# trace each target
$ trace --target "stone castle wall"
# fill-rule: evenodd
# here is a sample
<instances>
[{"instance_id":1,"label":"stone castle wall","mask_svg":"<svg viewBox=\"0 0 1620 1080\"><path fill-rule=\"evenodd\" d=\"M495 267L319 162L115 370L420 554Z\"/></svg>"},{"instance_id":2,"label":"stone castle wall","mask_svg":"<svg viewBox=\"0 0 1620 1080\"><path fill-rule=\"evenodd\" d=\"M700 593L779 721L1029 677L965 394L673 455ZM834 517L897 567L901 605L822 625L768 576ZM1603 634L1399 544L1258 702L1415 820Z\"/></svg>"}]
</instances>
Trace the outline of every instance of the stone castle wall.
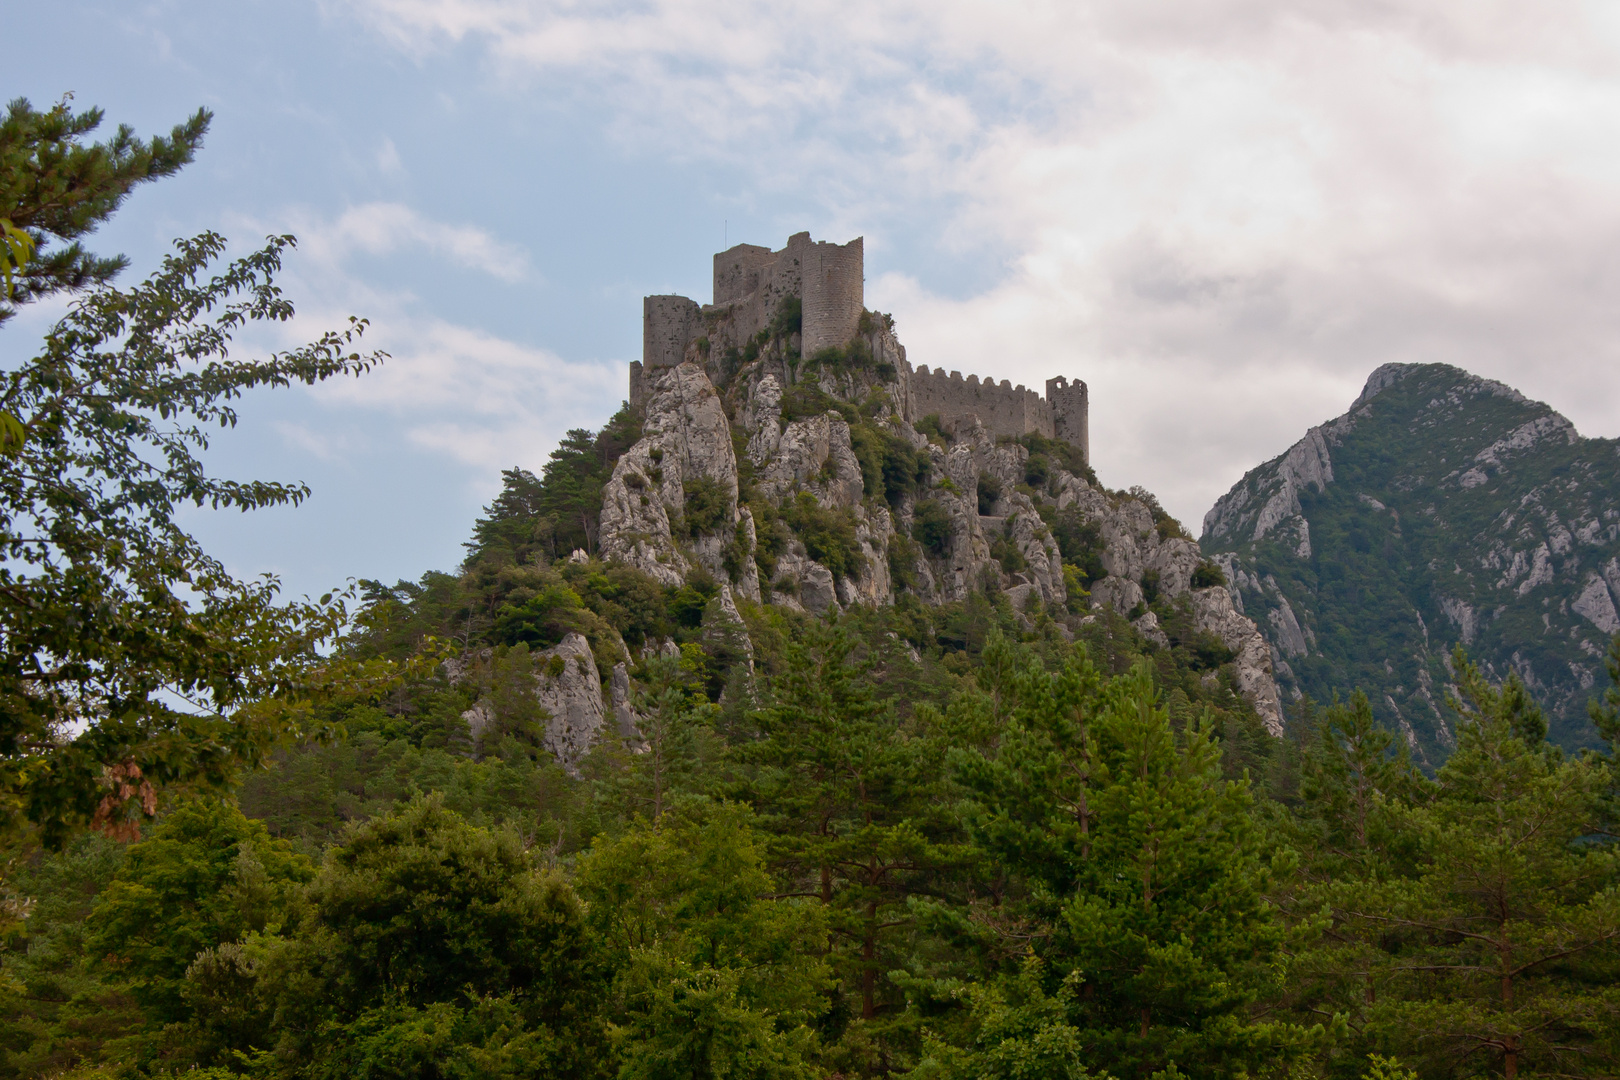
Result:
<instances>
[{"instance_id":1,"label":"stone castle wall","mask_svg":"<svg viewBox=\"0 0 1620 1080\"><path fill-rule=\"evenodd\" d=\"M644 318L643 365L647 368L675 367L682 362L687 345L701 334L703 323L701 311L697 303L686 297L675 295L659 295L644 297Z\"/></svg>"},{"instance_id":2,"label":"stone castle wall","mask_svg":"<svg viewBox=\"0 0 1620 1080\"><path fill-rule=\"evenodd\" d=\"M726 315L723 341L714 343L718 348L743 347L749 339L773 321L785 299L803 296L804 266L808 252L816 246L807 232L793 235L782 250L774 252L760 245L737 245L714 256L714 300L705 312Z\"/></svg>"},{"instance_id":3,"label":"stone castle wall","mask_svg":"<svg viewBox=\"0 0 1620 1080\"><path fill-rule=\"evenodd\" d=\"M1047 400L1053 412L1054 437L1067 442L1081 450L1084 459L1089 465L1089 394L1087 384L1081 380L1070 381L1060 376L1046 381Z\"/></svg>"},{"instance_id":4,"label":"stone castle wall","mask_svg":"<svg viewBox=\"0 0 1620 1080\"><path fill-rule=\"evenodd\" d=\"M644 301L643 361L630 365L630 402L641 403L643 372L680 365L692 343L708 336L710 351L741 347L774 320L785 300L797 296L802 302L801 355L808 357L823 348L841 347L857 335L864 306L864 239L859 237L843 245L813 241L807 231L792 235L782 250L742 243L714 256L713 277L714 303L704 307L683 296L647 296ZM913 423L934 414L951 428L974 416L997 437L1037 433L1078 446L1089 463L1088 391L1085 382L1057 377L1046 382L1046 398L1026 387L920 366L913 371L902 352L897 365L901 416Z\"/></svg>"},{"instance_id":5,"label":"stone castle wall","mask_svg":"<svg viewBox=\"0 0 1620 1080\"><path fill-rule=\"evenodd\" d=\"M946 423L973 413L993 434L1018 436L1036 432L1054 438L1052 411L1038 393L1021 385L1013 386L1008 380L980 379L976 374L963 377L960 372L931 371L924 364L911 372L905 382L903 416L912 424L928 415L937 415Z\"/></svg>"},{"instance_id":6,"label":"stone castle wall","mask_svg":"<svg viewBox=\"0 0 1620 1080\"><path fill-rule=\"evenodd\" d=\"M959 371L930 370L925 364L914 369L902 361L900 413L912 425L930 415L937 415L948 431L960 428L972 415L993 435L1017 437L1033 433L1069 442L1080 450L1089 464L1089 442L1088 391L1085 382L1059 377L1046 381L1047 397L1021 385L1013 386L1009 380L980 379L975 374L964 378Z\"/></svg>"},{"instance_id":7,"label":"stone castle wall","mask_svg":"<svg viewBox=\"0 0 1620 1080\"><path fill-rule=\"evenodd\" d=\"M801 354L809 358L822 349L841 347L856 336L864 306L864 240L859 237L844 245L818 242L806 249L803 268L803 316Z\"/></svg>"}]
</instances>

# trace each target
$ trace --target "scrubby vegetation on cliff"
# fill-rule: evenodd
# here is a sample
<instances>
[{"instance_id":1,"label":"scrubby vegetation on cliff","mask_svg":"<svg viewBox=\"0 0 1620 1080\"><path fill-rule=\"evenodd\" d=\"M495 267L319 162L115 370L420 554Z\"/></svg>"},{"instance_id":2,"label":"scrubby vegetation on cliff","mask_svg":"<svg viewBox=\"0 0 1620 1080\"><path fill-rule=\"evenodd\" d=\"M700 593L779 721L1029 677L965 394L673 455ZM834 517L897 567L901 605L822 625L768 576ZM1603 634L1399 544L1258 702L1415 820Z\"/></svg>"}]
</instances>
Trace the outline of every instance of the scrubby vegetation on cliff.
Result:
<instances>
[{"instance_id":1,"label":"scrubby vegetation on cliff","mask_svg":"<svg viewBox=\"0 0 1620 1080\"><path fill-rule=\"evenodd\" d=\"M1433 768L1451 752L1456 737L1444 708L1445 687L1457 680L1449 662L1451 646L1463 643L1497 679L1516 672L1551 716L1555 740L1570 750L1595 743L1584 702L1607 678L1599 658L1620 620L1620 443L1580 437L1564 417L1506 387L1446 365L1391 365L1374 373L1365 392L1345 415L1315 430L1285 456L1255 469L1213 508L1205 524L1204 548L1232 568L1243 602L1284 660L1277 673L1284 687L1324 699L1337 690L1365 688L1381 721L1409 732L1423 761Z\"/></svg>"}]
</instances>

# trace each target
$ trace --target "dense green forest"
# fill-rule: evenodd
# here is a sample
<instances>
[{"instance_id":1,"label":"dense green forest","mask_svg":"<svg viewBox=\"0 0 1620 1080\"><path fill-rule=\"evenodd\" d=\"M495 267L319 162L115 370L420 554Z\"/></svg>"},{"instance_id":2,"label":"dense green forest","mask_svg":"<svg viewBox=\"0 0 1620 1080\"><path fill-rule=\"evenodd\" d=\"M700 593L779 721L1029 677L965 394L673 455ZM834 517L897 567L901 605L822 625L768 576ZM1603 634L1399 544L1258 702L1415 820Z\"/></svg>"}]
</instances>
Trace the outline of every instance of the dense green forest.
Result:
<instances>
[{"instance_id":1,"label":"dense green forest","mask_svg":"<svg viewBox=\"0 0 1620 1080\"><path fill-rule=\"evenodd\" d=\"M1176 610L1163 606L1172 646L1154 646L1118 616L1101 617L1070 643L1049 619L1031 624L990 594L936 609L909 602L820 620L742 603L752 658L713 632L715 586L701 578L669 589L626 567L555 557L635 421L625 412L601 433L572 432L539 478L515 470L474 530L462 570L389 587L372 581L343 651L353 664L392 662L404 675L325 702L315 738L286 746L232 792L172 798L133 843L83 832L59 851L13 844L10 887L34 906L5 940L0 1075L825 1077L1324 1076L1613 1075L1620 1064L1620 869L1615 853L1617 699L1594 707L1609 750L1571 758L1546 741L1546 722L1519 684L1492 687L1459 656L1458 751L1431 777L1416 770L1361 696L1320 708L1305 701L1284 741L1268 738L1203 641L1176 635ZM601 741L573 778L540 745L545 720L521 686L543 649L576 631L598 646L616 633L638 653L638 736ZM473 738L462 715L478 697L495 703L495 721ZM440 660L473 656L472 677Z\"/></svg>"}]
</instances>

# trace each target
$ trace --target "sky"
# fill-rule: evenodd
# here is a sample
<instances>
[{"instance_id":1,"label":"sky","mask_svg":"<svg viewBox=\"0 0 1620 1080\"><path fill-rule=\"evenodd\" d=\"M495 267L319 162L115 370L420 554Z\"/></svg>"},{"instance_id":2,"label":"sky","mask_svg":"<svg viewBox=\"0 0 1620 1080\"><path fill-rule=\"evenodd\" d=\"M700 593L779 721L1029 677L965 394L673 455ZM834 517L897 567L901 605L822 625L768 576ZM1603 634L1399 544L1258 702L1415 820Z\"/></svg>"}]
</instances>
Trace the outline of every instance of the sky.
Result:
<instances>
[{"instance_id":1,"label":"sky","mask_svg":"<svg viewBox=\"0 0 1620 1080\"><path fill-rule=\"evenodd\" d=\"M238 574L277 573L290 595L317 594L349 578L408 579L456 567L472 523L512 465L537 471L567 428L600 426L626 394L626 362L639 357L642 295L675 292L708 301L712 254L730 243L865 237L867 307L892 313L911 362L1038 386L1058 374L1090 384L1093 464L1108 487L1146 486L1196 534L1206 509L1246 472L1348 406L1373 368L1388 362L1447 362L1507 383L1565 413L1585 435L1620 437L1620 6L1611 2L1151 0L968 3L957 0L809 0L766 5L725 0L291 0L59 2L8 8L7 31L6 97L97 106L143 135L165 131L201 105L216 115L203 152L180 176L142 187L91 241L92 250L129 255L128 283L154 269L173 239L215 229L243 252L272 233L299 237L281 280L300 312L292 324L239 343L245 351L288 348L360 314L389 361L361 379L253 395L207 456L219 474L308 482L314 494L297 510L190 514L188 525ZM61 307L40 304L0 329L0 366L24 360Z\"/></svg>"}]
</instances>

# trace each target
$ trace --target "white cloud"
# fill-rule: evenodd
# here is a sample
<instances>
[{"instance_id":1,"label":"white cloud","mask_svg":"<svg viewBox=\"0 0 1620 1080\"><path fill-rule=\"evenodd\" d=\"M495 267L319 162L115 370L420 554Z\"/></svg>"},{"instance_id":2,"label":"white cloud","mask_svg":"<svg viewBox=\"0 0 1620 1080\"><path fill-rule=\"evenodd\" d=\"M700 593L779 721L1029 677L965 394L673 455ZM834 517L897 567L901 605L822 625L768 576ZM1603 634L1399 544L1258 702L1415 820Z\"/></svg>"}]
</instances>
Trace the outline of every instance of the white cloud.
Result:
<instances>
[{"instance_id":1,"label":"white cloud","mask_svg":"<svg viewBox=\"0 0 1620 1080\"><path fill-rule=\"evenodd\" d=\"M287 295L301 299L296 318L274 329L274 347L288 348L312 339L325 329L345 326L351 313L364 313L371 322L360 343L360 352L379 350L389 354L382 364L358 379L331 380L304 390L324 409L325 422L277 425L285 443L325 461L398 439L453 459L481 473L481 486L498 490L498 470L516 465L538 471L563 430L606 417L627 392L627 360L566 360L546 348L507 339L442 318L412 292L376 286L345 262L351 252L388 253L415 241L438 253L464 252L467 258L452 260L477 269L519 262L521 253L505 249L480 229L440 225L399 204L366 204L327 220L302 211L291 213L300 242L297 254L288 260L281 283ZM385 434L366 422L380 414L390 420ZM264 233L263 223L244 222L244 233Z\"/></svg>"},{"instance_id":2,"label":"white cloud","mask_svg":"<svg viewBox=\"0 0 1620 1080\"><path fill-rule=\"evenodd\" d=\"M437 319L412 318L402 305L389 304L375 325L388 328L367 343L392 354L382 367L360 379L325 384L312 392L326 405L339 409L381 410L398 417L404 433L417 445L443 453L494 476L496 470L518 464L537 470L563 430L580 425L580 417L598 417L625 393L625 362L567 362L546 350L519 344ZM332 324L334 312L326 312L324 321Z\"/></svg>"},{"instance_id":3,"label":"white cloud","mask_svg":"<svg viewBox=\"0 0 1620 1080\"><path fill-rule=\"evenodd\" d=\"M936 296L903 272L872 278L868 301L894 311L913 360L1037 384L1050 374L1080 375L1093 385L1094 452L1106 481L1148 483L1190 524L1245 469L1282 450L1308 426L1342 410L1373 366L1390 361L1447 361L1508 382L1563 409L1589 434L1620 435L1620 86L1620 8L1581 0L1396 3L1391 0L1114 0L989 4L952 0L814 0L788 5L671 0L610 4L505 0L355 0L352 10L398 47L422 57L457 41L485 48L499 77L524 94L535 85L609 111L609 126L630 153L728 160L754 186L800 196L808 223L837 237L865 231L873 264L898 220L941 237L946 251L1005 262L1001 280L978 296ZM354 246L413 231L382 207L337 230ZM433 234L435 247L461 260L494 241Z\"/></svg>"},{"instance_id":4,"label":"white cloud","mask_svg":"<svg viewBox=\"0 0 1620 1080\"><path fill-rule=\"evenodd\" d=\"M371 202L347 209L334 219L324 219L303 211L292 214L293 231L298 237L301 251L324 262L338 263L354 254L388 255L419 248L460 267L485 273L509 283L523 280L530 276L529 258L522 249L498 239L482 228L433 221L402 203ZM392 142L384 149L392 152Z\"/></svg>"}]
</instances>

